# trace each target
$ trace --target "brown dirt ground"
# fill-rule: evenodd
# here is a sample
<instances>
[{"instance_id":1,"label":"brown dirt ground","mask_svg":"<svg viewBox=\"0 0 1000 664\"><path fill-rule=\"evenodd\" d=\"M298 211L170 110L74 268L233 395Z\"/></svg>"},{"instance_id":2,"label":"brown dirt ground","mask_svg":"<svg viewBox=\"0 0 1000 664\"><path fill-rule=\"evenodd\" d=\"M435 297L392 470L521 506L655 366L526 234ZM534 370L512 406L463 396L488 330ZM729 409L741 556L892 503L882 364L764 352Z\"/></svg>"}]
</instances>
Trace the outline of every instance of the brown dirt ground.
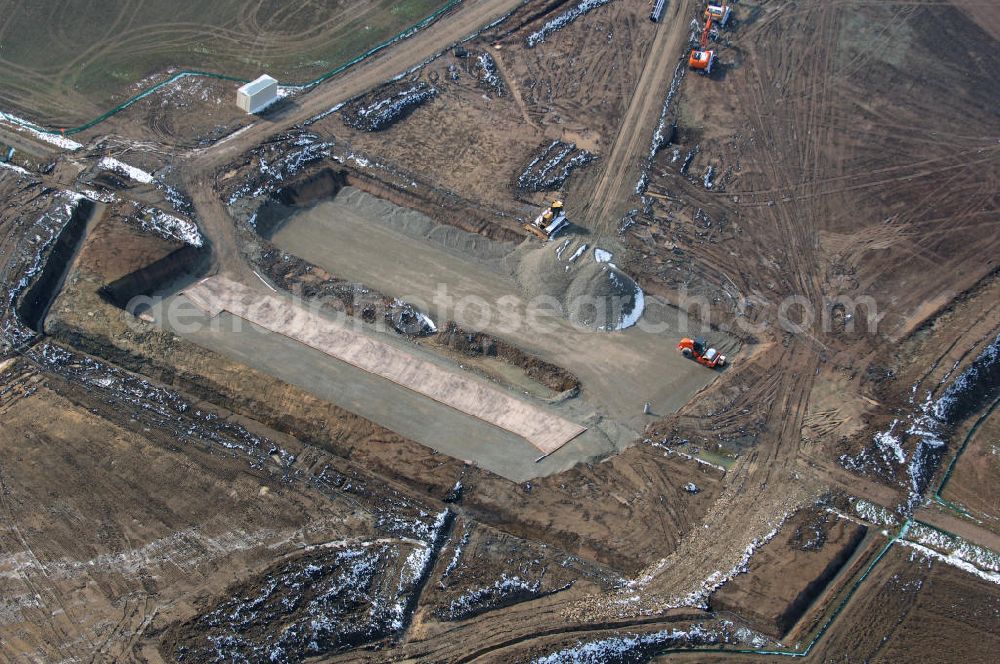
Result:
<instances>
[{"instance_id":1,"label":"brown dirt ground","mask_svg":"<svg viewBox=\"0 0 1000 664\"><path fill-rule=\"evenodd\" d=\"M694 463L676 459L664 462L660 451L641 445L631 459L618 457L601 464L571 471L576 480L567 483L564 473L522 487L437 454L281 382L220 357L138 321L99 297L96 291L109 280L163 252L163 241L136 234L134 229L113 216L99 223L86 242L65 290L55 304L47 325L52 333L190 392L216 395L212 399L267 424L364 463L376 463L383 473L415 483L431 494L442 497L460 476L469 488L466 505L481 501L482 514L517 532L532 532L515 515L537 500L552 501L564 515L557 518L551 507L538 510L538 520L554 529L551 542L576 542L580 550L620 565L644 559L641 549L658 550L677 539L673 531L689 528L699 510L710 505L717 476ZM610 541L606 536L622 518L640 523L654 515L660 525L657 539L640 530ZM593 509L594 535L589 537L575 527L582 510ZM691 479L705 490L697 496L690 496L681 489ZM256 387L252 396L239 387L248 381ZM652 495L655 505L646 501Z\"/></svg>"},{"instance_id":2,"label":"brown dirt ground","mask_svg":"<svg viewBox=\"0 0 1000 664\"><path fill-rule=\"evenodd\" d=\"M374 517L358 512L354 506L317 493L280 488L270 472L248 468L245 460L182 444L169 431L147 428L144 423L92 397L85 388L47 376L22 363L13 368L15 377L31 386L31 393L0 405L4 426L0 436L6 459L2 473L0 558L3 569L3 637L5 657L14 659L94 657L118 660L132 655L147 627L171 621L244 574L308 544L334 539L349 532L370 537Z\"/></svg>"},{"instance_id":3,"label":"brown dirt ground","mask_svg":"<svg viewBox=\"0 0 1000 664\"><path fill-rule=\"evenodd\" d=\"M811 654L811 661L837 661L850 652L852 658L881 662L906 661L918 653L923 662L953 662L960 651L962 660L973 662L989 662L998 645L1000 595L993 586L979 582L974 577L940 562L931 562L901 546L894 546L885 556L873 574L845 609L840 627L828 633Z\"/></svg>"},{"instance_id":4,"label":"brown dirt ground","mask_svg":"<svg viewBox=\"0 0 1000 664\"><path fill-rule=\"evenodd\" d=\"M400 167L436 185L497 208L528 216L545 195L525 196L513 189L513 182L526 164L553 140L571 141L603 158L613 142L627 100L636 84L642 62L635 55L648 49L655 31L642 3L614 2L567 26L533 49L523 49L523 40L539 23L524 24L524 18L538 10L529 4L518 10L508 22L464 45L470 56L458 59L451 51L414 74L417 79L431 82L439 91L438 97L415 111L405 122L375 135L347 128L335 113L310 128L348 143L352 149ZM485 51L493 56L511 94L497 99L478 85L472 68L477 55ZM578 210L595 177L595 164L579 170L567 183L571 215ZM460 72L459 81L451 81L447 70L454 65ZM531 201L531 208L517 202L523 197Z\"/></svg>"},{"instance_id":5,"label":"brown dirt ground","mask_svg":"<svg viewBox=\"0 0 1000 664\"><path fill-rule=\"evenodd\" d=\"M114 116L110 120L80 134L77 140L97 139L109 135L140 141L154 141L158 144L173 149L180 149L204 146L251 124L256 119L235 106L236 93L239 83L207 78L191 77L182 79L157 91Z\"/></svg>"},{"instance_id":6,"label":"brown dirt ground","mask_svg":"<svg viewBox=\"0 0 1000 664\"><path fill-rule=\"evenodd\" d=\"M301 453L298 465L313 472L329 464L437 510L458 479L465 485L454 527L411 630L377 652L354 651L349 659L512 660L625 630L664 628L708 617L695 609L667 609L673 598L695 592L710 573L732 569L752 541L833 487L891 508L906 490L879 477L856 477L836 460L869 444L873 433L910 409L911 389L939 396L941 379L968 365L997 327L997 144L989 129L996 126L996 22L972 4L742 3L720 43L720 70L711 78L687 76L669 120L679 122L676 143L661 150L649 175L650 206L621 237L581 214L580 221L599 240L609 242L646 291L682 305L687 294L706 298L698 314L743 340L746 351L723 378L646 433L650 440L680 453L693 447L735 457L725 475L649 444L531 483L514 484L441 455L272 378L154 330L127 328L119 310L95 295L116 270L133 269L164 250L122 231L124 259L87 246L49 321L49 331L64 341L257 424ZM166 629L219 604L230 581L255 587L279 555L257 547L194 570L207 589L196 591L163 559L164 590L143 587L141 574L64 585L50 573L103 554L117 555L204 523L224 507L217 529L307 528L319 513L344 514L340 501L284 490L276 514L257 515L261 473L223 455L204 454L180 477L173 456L203 454L173 443L175 431L155 423L140 434L117 412L47 373L16 363L2 369L5 450L15 451L3 468L4 550L12 570L5 655L57 659L92 653L157 652ZM512 96L485 99L466 70L457 83L447 81L448 54L414 75L430 81L435 70L442 94L386 133L365 135L347 129L335 114L311 127L344 148L389 165L356 178L399 199L422 196L425 209L448 201L448 213L484 235L518 237L514 215L527 213L542 197L521 197L510 184L519 167L547 140L572 139L603 157L569 179L567 200L586 200L601 182L600 214L644 207L624 173L643 161L666 81L647 72L667 56L643 60L653 43L682 43L697 3L676 2L677 22L652 27L644 3L614 2L575 22L532 51L518 46L524 35L561 10L552 2L531 4L469 48L492 49ZM991 661L999 631L996 587L894 544L810 655L815 660L907 661L916 651L928 661ZM179 155L152 142L148 161L174 165L214 249L212 267L233 276L248 275L236 226L212 186L255 146L397 74L512 8L515 2L472 2L409 41L307 95L230 139ZM538 573L522 554L531 551L552 570L543 589L573 586L455 621L441 621L439 611L469 590L485 588L515 569ZM792 333L776 326L781 299L795 294L819 304L824 296L872 297L881 316L877 330L849 329L845 316ZM41 211L51 194L3 173L0 250L30 233L31 213ZM760 606L777 606L804 590L815 574L810 572L738 577L722 594L752 582ZM433 590L467 524L472 558L493 571L461 571L455 587ZM154 140L186 140L201 130L164 115ZM952 482L987 501L989 477L961 467ZM368 504L354 530L330 525L323 537L376 536ZM69 187L80 170L63 157L45 184ZM641 590L610 589L605 574L639 577ZM989 420L967 454L973 468L993 423ZM86 601L99 607L92 623L75 621ZM16 282L8 252L0 265L4 285ZM419 194L402 194L409 173L419 173ZM571 572L554 562L565 554L584 561ZM87 165L102 152L93 148L72 157ZM711 190L701 180L709 165L717 175ZM682 488L690 480L703 490L693 497ZM655 91L635 87L641 80L656 80Z\"/></svg>"},{"instance_id":7,"label":"brown dirt ground","mask_svg":"<svg viewBox=\"0 0 1000 664\"><path fill-rule=\"evenodd\" d=\"M982 526L1000 535L1000 499L992 490L1000 479L1000 417L995 410L982 424L969 442L968 446L956 464L950 479L942 493L942 497L961 506L981 522Z\"/></svg>"},{"instance_id":8,"label":"brown dirt ground","mask_svg":"<svg viewBox=\"0 0 1000 664\"><path fill-rule=\"evenodd\" d=\"M842 519L819 508L810 508L793 515L772 540L751 557L749 571L736 577L712 596L711 607L718 611L730 611L748 620L755 629L781 640L838 573L860 544L866 529L861 525ZM790 578L808 580L807 585L785 583Z\"/></svg>"}]
</instances>

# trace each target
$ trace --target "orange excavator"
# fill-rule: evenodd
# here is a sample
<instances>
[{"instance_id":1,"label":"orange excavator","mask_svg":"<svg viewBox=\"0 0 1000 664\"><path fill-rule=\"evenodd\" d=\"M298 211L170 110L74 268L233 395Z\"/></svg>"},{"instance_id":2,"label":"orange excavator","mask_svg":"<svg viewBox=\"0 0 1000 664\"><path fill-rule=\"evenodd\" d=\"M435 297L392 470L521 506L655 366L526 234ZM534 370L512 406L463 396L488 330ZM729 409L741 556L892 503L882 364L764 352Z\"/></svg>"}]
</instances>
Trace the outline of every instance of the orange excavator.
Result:
<instances>
[{"instance_id":1,"label":"orange excavator","mask_svg":"<svg viewBox=\"0 0 1000 664\"><path fill-rule=\"evenodd\" d=\"M692 359L705 366L711 368L723 368L726 364L727 358L714 348L709 347L703 337L698 337L694 339L688 338L684 338L678 343L677 348L685 357Z\"/></svg>"},{"instance_id":2,"label":"orange excavator","mask_svg":"<svg viewBox=\"0 0 1000 664\"><path fill-rule=\"evenodd\" d=\"M699 48L692 49L689 59L689 66L700 73L710 75L716 56L715 50L709 48L709 41L715 23L724 28L730 17L731 11L728 5L715 5L709 4L704 12L705 24L699 39Z\"/></svg>"},{"instance_id":3,"label":"orange excavator","mask_svg":"<svg viewBox=\"0 0 1000 664\"><path fill-rule=\"evenodd\" d=\"M692 50L689 57L689 64L690 68L705 75L709 75L715 60L715 51L708 48L710 34L712 29L713 21L712 14L707 14L706 22L699 39L699 47Z\"/></svg>"}]
</instances>

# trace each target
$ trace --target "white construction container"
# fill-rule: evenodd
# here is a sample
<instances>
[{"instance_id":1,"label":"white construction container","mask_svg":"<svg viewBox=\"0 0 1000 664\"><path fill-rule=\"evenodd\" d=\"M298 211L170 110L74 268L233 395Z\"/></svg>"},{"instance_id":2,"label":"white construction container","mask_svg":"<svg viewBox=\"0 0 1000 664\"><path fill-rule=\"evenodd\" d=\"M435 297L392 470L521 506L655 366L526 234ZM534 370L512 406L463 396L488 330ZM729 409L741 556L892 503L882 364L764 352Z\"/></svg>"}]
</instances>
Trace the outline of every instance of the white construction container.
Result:
<instances>
[{"instance_id":1,"label":"white construction container","mask_svg":"<svg viewBox=\"0 0 1000 664\"><path fill-rule=\"evenodd\" d=\"M249 114L258 113L278 99L278 85L277 80L265 74L239 88L237 92L237 106Z\"/></svg>"}]
</instances>

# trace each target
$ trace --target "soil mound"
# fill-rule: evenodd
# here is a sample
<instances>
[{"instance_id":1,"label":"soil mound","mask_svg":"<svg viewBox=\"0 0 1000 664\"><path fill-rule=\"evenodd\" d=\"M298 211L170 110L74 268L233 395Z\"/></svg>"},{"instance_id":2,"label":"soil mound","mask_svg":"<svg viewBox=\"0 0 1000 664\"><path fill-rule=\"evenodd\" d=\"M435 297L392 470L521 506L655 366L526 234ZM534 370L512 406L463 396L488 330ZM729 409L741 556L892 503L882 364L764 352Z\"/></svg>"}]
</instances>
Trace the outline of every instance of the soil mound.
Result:
<instances>
[{"instance_id":1,"label":"soil mound","mask_svg":"<svg viewBox=\"0 0 1000 664\"><path fill-rule=\"evenodd\" d=\"M515 275L519 283L530 296L553 298L558 302L564 315L576 323L598 330L619 330L634 325L644 309L644 296L636 282L610 262L596 262L592 255L578 239L570 238L560 242L548 243L539 247L533 246L522 253Z\"/></svg>"},{"instance_id":2,"label":"soil mound","mask_svg":"<svg viewBox=\"0 0 1000 664\"><path fill-rule=\"evenodd\" d=\"M587 262L578 270L565 295L565 305L570 319L578 323L604 330L612 330L621 329L639 305L640 290L634 281L612 264Z\"/></svg>"}]
</instances>

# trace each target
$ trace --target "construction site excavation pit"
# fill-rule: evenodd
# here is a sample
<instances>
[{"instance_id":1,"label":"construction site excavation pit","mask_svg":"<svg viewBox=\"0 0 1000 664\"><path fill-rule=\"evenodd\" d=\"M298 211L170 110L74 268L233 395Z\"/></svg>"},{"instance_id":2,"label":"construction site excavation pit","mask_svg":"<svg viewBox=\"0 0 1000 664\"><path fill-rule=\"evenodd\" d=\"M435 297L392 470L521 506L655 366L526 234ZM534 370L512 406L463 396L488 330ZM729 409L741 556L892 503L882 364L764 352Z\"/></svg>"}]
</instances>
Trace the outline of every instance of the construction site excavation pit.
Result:
<instances>
[{"instance_id":1,"label":"construction site excavation pit","mask_svg":"<svg viewBox=\"0 0 1000 664\"><path fill-rule=\"evenodd\" d=\"M400 338L374 332L362 324L351 325L326 314L302 307L286 295L269 292L260 284L233 284L227 294L237 294L243 303L237 314L228 310L237 308L206 299L201 281L156 303L151 312L159 324L192 342L274 376L444 454L469 461L516 482L567 469L580 460L599 457L613 449L599 430L587 428L542 402L515 393L462 369L459 365ZM448 397L467 394L480 397L479 403L515 424L509 428L486 416ZM347 352L362 348L367 360L323 346L325 338L339 336L340 331L350 331L356 339ZM264 321L254 315L265 301L282 302L274 318ZM513 430L519 422L539 431L529 437ZM555 424L557 430L546 445L545 437L553 429L542 419ZM212 286L227 288L225 280ZM444 387L444 398L434 389ZM499 404L504 398L513 404Z\"/></svg>"},{"instance_id":2,"label":"construction site excavation pit","mask_svg":"<svg viewBox=\"0 0 1000 664\"><path fill-rule=\"evenodd\" d=\"M270 201L258 211L257 231L283 252L299 258L333 275L410 303L429 316L440 331L452 320L464 330L483 332L577 376L581 389L573 398L543 399L521 392L521 397L588 428L588 432L529 469L533 475L546 474L584 459L604 455L634 443L652 420L674 412L719 374L684 358L675 349L680 337L702 332L694 318L686 322L676 308L642 295L633 282L587 237L569 234L546 243L533 238L519 243L501 242L442 223L418 211L394 204L351 186L336 187L330 194L285 205ZM421 442L459 458L474 458L465 436L453 446L413 434ZM398 338L389 339L462 370L460 359L443 357L429 344ZM724 352L732 353L737 345L733 338L711 331L711 341ZM395 335L371 329L367 333L389 338ZM384 399L379 409L393 410L392 403ZM408 436L406 428L396 423L390 427ZM642 312L638 325L628 318ZM268 293L263 284L247 284ZM383 421L374 413L367 413L374 421ZM296 376L281 376L296 383Z\"/></svg>"}]
</instances>

